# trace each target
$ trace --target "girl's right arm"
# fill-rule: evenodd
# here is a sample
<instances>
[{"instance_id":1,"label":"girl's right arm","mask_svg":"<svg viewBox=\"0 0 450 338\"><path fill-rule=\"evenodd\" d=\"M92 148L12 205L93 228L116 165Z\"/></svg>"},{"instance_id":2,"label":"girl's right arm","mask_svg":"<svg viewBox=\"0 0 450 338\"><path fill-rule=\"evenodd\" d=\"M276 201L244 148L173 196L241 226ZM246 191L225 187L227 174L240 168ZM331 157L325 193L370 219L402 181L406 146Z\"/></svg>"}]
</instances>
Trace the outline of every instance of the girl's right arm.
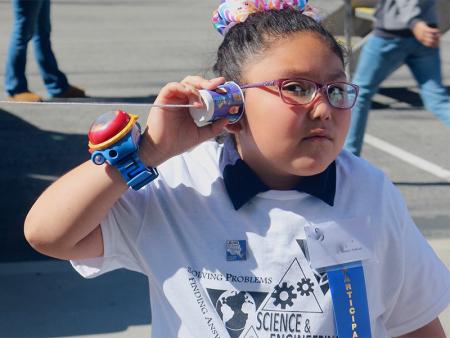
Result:
<instances>
[{"instance_id":1,"label":"girl's right arm","mask_svg":"<svg viewBox=\"0 0 450 338\"><path fill-rule=\"evenodd\" d=\"M44 254L61 259L79 259L103 256L103 241L99 224L112 206L128 188L117 170L106 165L98 166L89 161L75 168L53 183L37 200L27 215L24 230L26 239L34 249Z\"/></svg>"},{"instance_id":2,"label":"girl's right arm","mask_svg":"<svg viewBox=\"0 0 450 338\"><path fill-rule=\"evenodd\" d=\"M82 259L103 256L103 242L101 230L99 225L114 204L128 188L117 169L106 165L98 166L90 162L86 162L71 171L52 184L37 200L27 215L24 230L27 241L38 251L44 254L61 259ZM139 153L142 161L148 166L155 167L170 158L202 142L219 134L227 121L221 120L199 129L193 121L187 108L170 109L160 108L151 108L146 127L141 139ZM199 77L189 77L180 83L171 83L162 88L155 103L160 104L186 104L195 100L200 107L198 92L200 88L213 89L223 82L223 77L208 81Z\"/></svg>"}]
</instances>

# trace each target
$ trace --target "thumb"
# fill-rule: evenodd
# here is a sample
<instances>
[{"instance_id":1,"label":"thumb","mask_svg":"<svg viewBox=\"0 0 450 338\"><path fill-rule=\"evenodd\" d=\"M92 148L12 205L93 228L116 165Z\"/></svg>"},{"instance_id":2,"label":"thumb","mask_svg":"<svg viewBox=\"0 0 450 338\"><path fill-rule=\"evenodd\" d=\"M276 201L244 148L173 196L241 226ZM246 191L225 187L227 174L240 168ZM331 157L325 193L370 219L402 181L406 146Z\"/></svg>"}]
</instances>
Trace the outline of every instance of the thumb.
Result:
<instances>
[{"instance_id":1,"label":"thumb","mask_svg":"<svg viewBox=\"0 0 450 338\"><path fill-rule=\"evenodd\" d=\"M228 120L224 118L214 122L211 124L199 128L199 141L202 142L212 138L215 137L220 134L220 133L229 122Z\"/></svg>"}]
</instances>

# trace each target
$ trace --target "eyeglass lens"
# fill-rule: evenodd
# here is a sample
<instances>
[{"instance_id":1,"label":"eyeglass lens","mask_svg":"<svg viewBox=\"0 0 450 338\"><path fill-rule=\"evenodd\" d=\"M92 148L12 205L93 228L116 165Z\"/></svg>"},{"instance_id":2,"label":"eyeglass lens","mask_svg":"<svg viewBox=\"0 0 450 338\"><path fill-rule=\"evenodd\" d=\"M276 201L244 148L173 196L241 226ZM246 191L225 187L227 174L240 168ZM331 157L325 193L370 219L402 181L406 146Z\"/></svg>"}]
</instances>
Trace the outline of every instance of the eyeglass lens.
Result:
<instances>
[{"instance_id":1,"label":"eyeglass lens","mask_svg":"<svg viewBox=\"0 0 450 338\"><path fill-rule=\"evenodd\" d=\"M285 102L292 104L308 104L313 100L316 94L317 87L315 83L307 80L285 80L280 87L282 96ZM345 83L331 83L326 86L326 93L330 104L335 107L347 109L352 107L356 100L357 92L355 88L349 84Z\"/></svg>"}]
</instances>

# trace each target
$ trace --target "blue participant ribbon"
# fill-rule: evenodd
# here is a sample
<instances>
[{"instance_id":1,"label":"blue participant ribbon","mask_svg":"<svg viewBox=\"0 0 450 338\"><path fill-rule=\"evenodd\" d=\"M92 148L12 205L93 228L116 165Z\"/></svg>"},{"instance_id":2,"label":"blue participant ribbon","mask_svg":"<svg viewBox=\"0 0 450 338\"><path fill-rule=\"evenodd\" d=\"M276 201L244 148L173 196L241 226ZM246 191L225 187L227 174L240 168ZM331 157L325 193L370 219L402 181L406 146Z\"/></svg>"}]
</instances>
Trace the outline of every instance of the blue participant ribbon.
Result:
<instances>
[{"instance_id":1,"label":"blue participant ribbon","mask_svg":"<svg viewBox=\"0 0 450 338\"><path fill-rule=\"evenodd\" d=\"M339 338L372 338L371 331L364 274L363 268L361 262L356 262L352 263L327 268L328 279L331 292L334 310L335 320L337 331Z\"/></svg>"}]
</instances>

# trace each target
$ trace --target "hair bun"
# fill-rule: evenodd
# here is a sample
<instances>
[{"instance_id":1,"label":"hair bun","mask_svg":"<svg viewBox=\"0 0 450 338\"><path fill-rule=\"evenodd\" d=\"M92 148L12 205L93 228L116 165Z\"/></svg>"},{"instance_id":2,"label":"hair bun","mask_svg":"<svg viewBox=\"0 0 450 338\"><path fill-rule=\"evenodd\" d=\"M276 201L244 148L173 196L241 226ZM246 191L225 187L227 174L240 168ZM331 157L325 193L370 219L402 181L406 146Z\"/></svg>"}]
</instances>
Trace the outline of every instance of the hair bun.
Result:
<instances>
[{"instance_id":1,"label":"hair bun","mask_svg":"<svg viewBox=\"0 0 450 338\"><path fill-rule=\"evenodd\" d=\"M292 8L298 10L302 13L311 17L316 21L320 21L320 17L318 14L317 10L308 4L308 0L221 0L221 4L219 5L218 9L213 12L213 16L212 18L213 24L217 31L223 35L233 26L238 23L245 21L249 15L258 12L269 10L279 10L287 8Z\"/></svg>"}]
</instances>

